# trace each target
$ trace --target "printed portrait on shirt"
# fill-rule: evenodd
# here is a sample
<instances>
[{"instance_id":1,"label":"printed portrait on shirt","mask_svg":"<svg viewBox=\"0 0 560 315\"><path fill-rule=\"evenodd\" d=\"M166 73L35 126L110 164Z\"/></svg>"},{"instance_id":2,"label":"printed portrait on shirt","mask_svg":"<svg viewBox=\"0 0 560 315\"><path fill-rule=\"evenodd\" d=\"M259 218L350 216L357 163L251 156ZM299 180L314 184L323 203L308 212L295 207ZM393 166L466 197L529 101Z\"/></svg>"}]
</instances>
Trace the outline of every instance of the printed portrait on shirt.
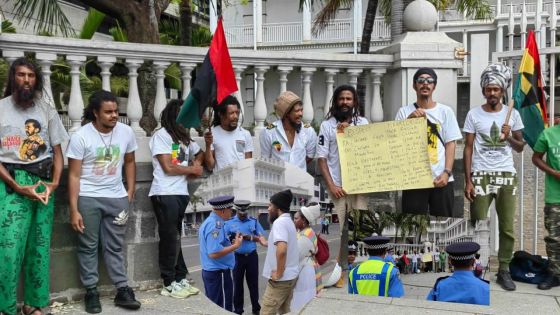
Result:
<instances>
[{"instance_id":1,"label":"printed portrait on shirt","mask_svg":"<svg viewBox=\"0 0 560 315\"><path fill-rule=\"evenodd\" d=\"M20 159L24 161L31 161L35 160L45 152L47 151L47 146L40 134L42 129L41 125L38 120L32 119L28 119L25 123L25 131L26 137L21 143L19 151Z\"/></svg>"}]
</instances>

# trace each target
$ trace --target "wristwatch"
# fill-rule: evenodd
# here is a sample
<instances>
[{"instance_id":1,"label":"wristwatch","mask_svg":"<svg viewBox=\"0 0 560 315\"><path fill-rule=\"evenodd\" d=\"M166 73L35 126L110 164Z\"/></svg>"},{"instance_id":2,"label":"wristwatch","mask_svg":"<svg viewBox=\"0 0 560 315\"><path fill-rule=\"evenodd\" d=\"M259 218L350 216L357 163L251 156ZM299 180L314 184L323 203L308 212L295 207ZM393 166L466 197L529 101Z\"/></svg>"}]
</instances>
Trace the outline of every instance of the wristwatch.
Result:
<instances>
[{"instance_id":1,"label":"wristwatch","mask_svg":"<svg viewBox=\"0 0 560 315\"><path fill-rule=\"evenodd\" d=\"M444 169L444 171L443 172L448 174L449 177L453 176L452 175L452 171L448 169Z\"/></svg>"}]
</instances>

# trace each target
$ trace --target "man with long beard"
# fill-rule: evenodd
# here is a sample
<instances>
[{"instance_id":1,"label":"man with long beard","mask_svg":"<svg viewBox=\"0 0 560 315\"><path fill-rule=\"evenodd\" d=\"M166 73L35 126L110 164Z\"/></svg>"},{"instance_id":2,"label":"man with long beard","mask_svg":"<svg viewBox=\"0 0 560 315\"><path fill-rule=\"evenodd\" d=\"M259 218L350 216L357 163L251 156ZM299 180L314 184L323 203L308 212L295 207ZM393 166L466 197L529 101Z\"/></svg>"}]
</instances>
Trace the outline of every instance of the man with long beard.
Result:
<instances>
[{"instance_id":1,"label":"man with long beard","mask_svg":"<svg viewBox=\"0 0 560 315\"><path fill-rule=\"evenodd\" d=\"M488 209L494 198L499 224L499 249L498 253L499 267L497 278L497 283L505 290L512 291L516 288L509 271L509 264L511 260L515 240L514 227L514 216L516 208L517 188L517 180L512 153L512 148L517 152L522 152L525 144L522 135L523 124L519 113L514 108L508 121L508 107L503 105L502 100L506 94L511 81L511 71L507 66L500 64L494 64L487 67L481 75L481 81L482 93L486 99L486 103L469 111L464 126L465 137L464 160L465 182L465 196L471 203L471 219L473 223L487 218Z\"/></svg>"},{"instance_id":2,"label":"man with long beard","mask_svg":"<svg viewBox=\"0 0 560 315\"><path fill-rule=\"evenodd\" d=\"M292 221L289 211L293 198L291 190L285 190L273 195L270 199L270 203L268 209L269 221L272 225L271 231L269 236L267 253L262 275L269 280L264 294L262 298L262 306L260 314L265 315L285 314L290 312L290 305L299 272L299 255L297 241L297 234L294 222Z\"/></svg>"},{"instance_id":3,"label":"man with long beard","mask_svg":"<svg viewBox=\"0 0 560 315\"><path fill-rule=\"evenodd\" d=\"M285 91L279 95L275 102L274 106L277 116L280 118L261 132L260 139L261 157L270 158L275 158L292 164L305 171L307 170L307 164L315 157L317 136L311 125L302 123L303 109L303 105L301 99L294 93L290 91Z\"/></svg>"},{"instance_id":4,"label":"man with long beard","mask_svg":"<svg viewBox=\"0 0 560 315\"><path fill-rule=\"evenodd\" d=\"M31 62L24 58L19 58L13 62L9 70L8 84L0 104L2 111L0 118L0 253L2 260L0 267L0 314L16 314L16 293L20 272L23 268L24 303L21 313L34 315L43 314L41 308L49 304L49 288L50 244L53 218L54 198L49 198L58 186L63 167L63 157L61 144L69 138L55 109L42 98L43 80L40 70Z\"/></svg>"},{"instance_id":5,"label":"man with long beard","mask_svg":"<svg viewBox=\"0 0 560 315\"><path fill-rule=\"evenodd\" d=\"M347 85L343 85L336 88L333 94L332 104L325 121L321 124L318 140L317 151L318 165L328 189L329 195L334 205L334 209L337 215L340 226L340 234L341 238L338 259L338 263L342 269L341 276L335 286L339 288L344 287L344 278L345 274L348 269L347 262L347 253L348 233L346 219L348 212L352 210L367 210L367 199L365 195L361 194L348 195L343 189L342 184L341 172L338 148L336 140L336 136L337 132L342 132L347 127L351 125L363 125L368 124L367 119L359 116L358 96L354 87Z\"/></svg>"}]
</instances>

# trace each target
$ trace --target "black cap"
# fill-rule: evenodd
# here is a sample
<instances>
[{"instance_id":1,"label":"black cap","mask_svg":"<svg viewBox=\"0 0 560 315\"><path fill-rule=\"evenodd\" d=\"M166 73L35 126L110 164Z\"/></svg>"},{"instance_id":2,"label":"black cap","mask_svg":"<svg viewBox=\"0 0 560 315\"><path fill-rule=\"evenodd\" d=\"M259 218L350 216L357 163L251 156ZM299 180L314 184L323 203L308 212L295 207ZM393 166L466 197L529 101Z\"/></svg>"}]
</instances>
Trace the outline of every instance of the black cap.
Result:
<instances>
[{"instance_id":1,"label":"black cap","mask_svg":"<svg viewBox=\"0 0 560 315\"><path fill-rule=\"evenodd\" d=\"M435 81L436 85L437 83L437 75L435 71L431 68L419 68L416 72L413 77L413 81L416 82L416 81L421 75L426 74L430 75Z\"/></svg>"},{"instance_id":2,"label":"black cap","mask_svg":"<svg viewBox=\"0 0 560 315\"><path fill-rule=\"evenodd\" d=\"M377 236L371 236L363 239L363 241L366 245L364 246L368 249L386 249L388 246L389 241L390 243L390 239L389 237Z\"/></svg>"},{"instance_id":3,"label":"black cap","mask_svg":"<svg viewBox=\"0 0 560 315\"><path fill-rule=\"evenodd\" d=\"M447 246L446 251L451 259L456 260L466 260L475 258L475 254L480 250L480 245L475 242L461 242L455 243Z\"/></svg>"},{"instance_id":4,"label":"black cap","mask_svg":"<svg viewBox=\"0 0 560 315\"><path fill-rule=\"evenodd\" d=\"M293 198L292 192L288 189L288 190L281 191L275 194L270 198L270 202L279 208L283 210L288 211L292 202Z\"/></svg>"},{"instance_id":5,"label":"black cap","mask_svg":"<svg viewBox=\"0 0 560 315\"><path fill-rule=\"evenodd\" d=\"M213 208L217 210L232 208L233 206L234 197L233 196L229 196L225 195L227 196L220 196L213 198L209 200L208 201Z\"/></svg>"},{"instance_id":6,"label":"black cap","mask_svg":"<svg viewBox=\"0 0 560 315\"><path fill-rule=\"evenodd\" d=\"M235 210L239 212L246 212L251 204L251 202L247 200L234 200Z\"/></svg>"}]
</instances>

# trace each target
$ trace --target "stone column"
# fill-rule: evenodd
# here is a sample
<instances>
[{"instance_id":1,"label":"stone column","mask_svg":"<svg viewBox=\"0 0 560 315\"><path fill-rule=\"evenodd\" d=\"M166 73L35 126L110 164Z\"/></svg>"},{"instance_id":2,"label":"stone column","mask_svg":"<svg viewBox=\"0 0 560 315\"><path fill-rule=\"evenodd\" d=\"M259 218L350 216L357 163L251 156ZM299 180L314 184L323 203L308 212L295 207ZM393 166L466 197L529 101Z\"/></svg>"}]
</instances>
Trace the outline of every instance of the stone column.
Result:
<instances>
[{"instance_id":1,"label":"stone column","mask_svg":"<svg viewBox=\"0 0 560 315\"><path fill-rule=\"evenodd\" d=\"M371 116L370 118L372 122L379 122L383 121L384 116L382 103L380 90L381 82L381 76L387 71L384 69L371 69L372 81L372 85L373 89L371 107Z\"/></svg>"},{"instance_id":2,"label":"stone column","mask_svg":"<svg viewBox=\"0 0 560 315\"><path fill-rule=\"evenodd\" d=\"M166 100L164 81L165 77L164 70L168 67L170 63L168 62L154 61L153 63L156 71L156 92L154 108L154 115L158 123L158 127L161 127L161 123L160 119L161 113L164 109L167 103L167 98Z\"/></svg>"},{"instance_id":3,"label":"stone column","mask_svg":"<svg viewBox=\"0 0 560 315\"><path fill-rule=\"evenodd\" d=\"M513 4L510 4L510 8L508 24L508 51L512 51L513 50L514 40L515 19L514 18Z\"/></svg>"},{"instance_id":4,"label":"stone column","mask_svg":"<svg viewBox=\"0 0 560 315\"><path fill-rule=\"evenodd\" d=\"M279 79L280 83L280 93L285 92L287 89L287 83L288 81L287 76L289 73L289 72L293 70L293 67L279 66L278 66L277 70L278 70L280 77Z\"/></svg>"},{"instance_id":5,"label":"stone column","mask_svg":"<svg viewBox=\"0 0 560 315\"><path fill-rule=\"evenodd\" d=\"M466 29L464 29L463 32L463 46L466 52L468 52L468 33ZM464 56L466 57L463 60L463 76L468 76L468 56Z\"/></svg>"},{"instance_id":6,"label":"stone column","mask_svg":"<svg viewBox=\"0 0 560 315\"><path fill-rule=\"evenodd\" d=\"M241 88L242 74L246 68L246 66L234 66L233 69L234 67L235 76L238 89L238 90L235 94L240 104L240 115L239 119L240 125L245 114L244 113L244 104L242 98Z\"/></svg>"},{"instance_id":7,"label":"stone column","mask_svg":"<svg viewBox=\"0 0 560 315\"><path fill-rule=\"evenodd\" d=\"M99 56L97 59L99 64L101 68L101 73L100 73L102 80L102 88L103 90L111 92L111 88L110 81L111 74L110 69L116 61L116 57L104 56Z\"/></svg>"},{"instance_id":8,"label":"stone column","mask_svg":"<svg viewBox=\"0 0 560 315\"><path fill-rule=\"evenodd\" d=\"M311 41L311 24L312 18L311 9L309 1L304 1L303 8L303 15L302 13L303 19L302 23L303 31L303 42L307 42Z\"/></svg>"},{"instance_id":9,"label":"stone column","mask_svg":"<svg viewBox=\"0 0 560 315\"><path fill-rule=\"evenodd\" d=\"M503 29L503 25L498 25L497 31L496 34L496 52L503 52L503 35L504 37Z\"/></svg>"},{"instance_id":10,"label":"stone column","mask_svg":"<svg viewBox=\"0 0 560 315\"><path fill-rule=\"evenodd\" d=\"M2 53L2 55L8 62L10 66L14 60L15 61L17 58L24 57L24 53L23 51L7 50L3 50Z\"/></svg>"},{"instance_id":11,"label":"stone column","mask_svg":"<svg viewBox=\"0 0 560 315\"><path fill-rule=\"evenodd\" d=\"M325 115L329 112L331 105L331 100L333 96L334 84L334 76L340 71L337 69L327 68L325 69L326 79L326 95L324 108L323 112L323 116L327 116Z\"/></svg>"},{"instance_id":12,"label":"stone column","mask_svg":"<svg viewBox=\"0 0 560 315\"><path fill-rule=\"evenodd\" d=\"M303 121L306 123L310 123L314 117L312 101L311 92L311 88L312 76L316 69L311 67L302 67L301 70L303 78L302 82L303 84L303 94L302 98L303 106Z\"/></svg>"},{"instance_id":13,"label":"stone column","mask_svg":"<svg viewBox=\"0 0 560 315\"><path fill-rule=\"evenodd\" d=\"M256 92L256 97L254 107L254 117L256 126L255 127L255 137L264 129L264 122L267 116L267 110L265 97L264 86L265 74L269 67L267 66L255 66L256 79L257 83Z\"/></svg>"},{"instance_id":14,"label":"stone column","mask_svg":"<svg viewBox=\"0 0 560 315\"><path fill-rule=\"evenodd\" d=\"M194 68L196 68L196 64L192 63L180 63L180 65L182 76L181 75L182 81L182 99L185 100L190 92L191 88L191 73Z\"/></svg>"},{"instance_id":15,"label":"stone column","mask_svg":"<svg viewBox=\"0 0 560 315\"><path fill-rule=\"evenodd\" d=\"M65 57L71 67L71 89L68 107L68 114L71 121L71 127L69 131L71 133L76 132L81 126L81 118L83 113L84 107L80 84L80 68L82 64L86 61L86 56L81 56L69 55Z\"/></svg>"},{"instance_id":16,"label":"stone column","mask_svg":"<svg viewBox=\"0 0 560 315\"><path fill-rule=\"evenodd\" d=\"M209 25L211 33L214 34L215 31L217 26L218 18L217 5L217 1L215 0L209 0Z\"/></svg>"},{"instance_id":17,"label":"stone column","mask_svg":"<svg viewBox=\"0 0 560 315\"><path fill-rule=\"evenodd\" d=\"M362 71L362 69L348 69L347 72L349 76L349 84L355 88L357 88L357 85L358 77Z\"/></svg>"},{"instance_id":18,"label":"stone column","mask_svg":"<svg viewBox=\"0 0 560 315\"><path fill-rule=\"evenodd\" d=\"M262 17L263 13L262 6L262 0L252 0L254 1L254 5L253 9L255 29L256 41L258 43L262 43L263 39L262 33L263 27Z\"/></svg>"},{"instance_id":19,"label":"stone column","mask_svg":"<svg viewBox=\"0 0 560 315\"><path fill-rule=\"evenodd\" d=\"M138 89L137 80L138 75L137 71L143 62L143 60L139 59L126 59L126 65L129 71L128 75L129 77L129 93L127 107L127 116L131 127L134 131L137 136L146 136L145 131L140 127L139 123L142 116L142 108Z\"/></svg>"},{"instance_id":20,"label":"stone column","mask_svg":"<svg viewBox=\"0 0 560 315\"><path fill-rule=\"evenodd\" d=\"M57 58L56 54L48 53L37 53L36 58L41 68L41 71L43 75L43 82L44 92L43 99L54 108L56 107L53 96L52 92L51 83L51 72L50 68L53 63Z\"/></svg>"}]
</instances>

